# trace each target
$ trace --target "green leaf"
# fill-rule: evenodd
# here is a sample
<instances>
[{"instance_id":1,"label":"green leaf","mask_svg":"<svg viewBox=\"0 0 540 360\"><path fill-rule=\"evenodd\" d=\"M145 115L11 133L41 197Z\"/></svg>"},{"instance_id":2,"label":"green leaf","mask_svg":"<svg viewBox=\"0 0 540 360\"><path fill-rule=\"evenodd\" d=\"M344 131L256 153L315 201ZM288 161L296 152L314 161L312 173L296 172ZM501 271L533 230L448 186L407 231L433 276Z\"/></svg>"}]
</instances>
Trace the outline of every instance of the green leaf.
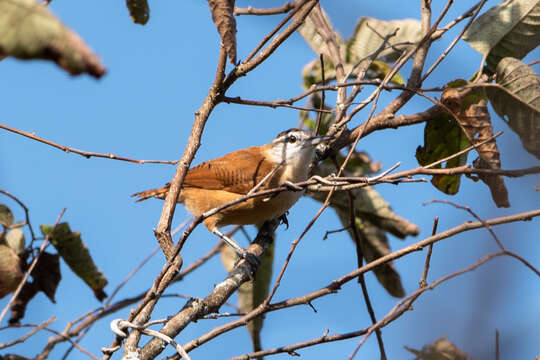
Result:
<instances>
[{"instance_id":1,"label":"green leaf","mask_svg":"<svg viewBox=\"0 0 540 360\"><path fill-rule=\"evenodd\" d=\"M486 93L495 111L519 136L525 149L530 153L540 159L540 77L528 66L519 60L512 58L505 58L498 63L497 70L497 85L486 87Z\"/></svg>"},{"instance_id":2,"label":"green leaf","mask_svg":"<svg viewBox=\"0 0 540 360\"><path fill-rule=\"evenodd\" d=\"M420 146L417 148L416 155L417 161L421 166L425 166L451 155L469 146L468 140L458 124L453 117L445 113L441 113L427 122L424 131L424 147ZM447 194L453 195L458 192L460 183L460 175L435 175L432 179L432 184L441 191ZM467 154L463 154L446 162L446 168L451 168L464 165L467 159Z\"/></svg>"},{"instance_id":3,"label":"green leaf","mask_svg":"<svg viewBox=\"0 0 540 360\"><path fill-rule=\"evenodd\" d=\"M13 214L9 208L5 205L4 204L0 204L0 224L6 227L10 227L14 222L14 218Z\"/></svg>"},{"instance_id":4,"label":"green leaf","mask_svg":"<svg viewBox=\"0 0 540 360\"><path fill-rule=\"evenodd\" d=\"M108 283L104 275L96 266L92 259L88 249L82 241L80 232L72 232L68 223L60 223L55 228L53 232L50 236L50 240L58 252L74 273L86 283L94 292L97 299L101 301L107 296L103 289ZM53 227L46 225L41 225L40 227L44 236L50 233Z\"/></svg>"},{"instance_id":5,"label":"green leaf","mask_svg":"<svg viewBox=\"0 0 540 360\"><path fill-rule=\"evenodd\" d=\"M149 19L150 15L150 11L147 0L126 0L126 5L129 10L131 19L136 23L143 25L147 23Z\"/></svg>"},{"instance_id":6,"label":"green leaf","mask_svg":"<svg viewBox=\"0 0 540 360\"><path fill-rule=\"evenodd\" d=\"M19 228L14 228L7 233L6 240L7 244L10 248L14 250L17 255L21 255L24 251L25 245L25 241L24 232Z\"/></svg>"},{"instance_id":7,"label":"green leaf","mask_svg":"<svg viewBox=\"0 0 540 360\"><path fill-rule=\"evenodd\" d=\"M85 44L81 38L62 24L50 11L47 7L34 0L0 0L0 56L11 56L21 59L42 59L51 60L74 76L85 72L98 78L105 73L105 68L101 65L99 60Z\"/></svg>"},{"instance_id":8,"label":"green leaf","mask_svg":"<svg viewBox=\"0 0 540 360\"><path fill-rule=\"evenodd\" d=\"M504 57L512 57L521 59L540 44L540 2L537 0L506 0L501 3L493 7L476 19L471 26L465 33L463 38L477 51L484 55L489 54L487 58L487 66L489 70L494 71L499 61Z\"/></svg>"},{"instance_id":9,"label":"green leaf","mask_svg":"<svg viewBox=\"0 0 540 360\"><path fill-rule=\"evenodd\" d=\"M359 20L354 31L353 35L347 42L347 62L353 64L368 57L380 48L383 43L384 38L397 30L396 34L389 39L385 49L376 57L388 61L394 61L404 52L413 48L422 37L421 30L421 25L419 21L415 19L408 19L387 21L366 17Z\"/></svg>"}]
</instances>

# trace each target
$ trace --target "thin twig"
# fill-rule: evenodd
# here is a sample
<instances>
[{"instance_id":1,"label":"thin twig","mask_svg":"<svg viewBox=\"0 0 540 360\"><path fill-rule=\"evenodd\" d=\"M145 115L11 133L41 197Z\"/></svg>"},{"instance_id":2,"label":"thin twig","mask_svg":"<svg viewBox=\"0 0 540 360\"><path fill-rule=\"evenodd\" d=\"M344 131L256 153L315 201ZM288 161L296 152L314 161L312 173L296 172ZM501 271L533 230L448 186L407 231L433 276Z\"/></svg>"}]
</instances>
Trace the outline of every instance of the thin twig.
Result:
<instances>
[{"instance_id":1,"label":"thin twig","mask_svg":"<svg viewBox=\"0 0 540 360\"><path fill-rule=\"evenodd\" d=\"M254 8L251 5L246 8L242 8L236 7L234 9L234 15L255 15L259 16L264 15L273 15L285 13L295 8L296 2L286 2L283 6L275 8L268 8L264 9Z\"/></svg>"},{"instance_id":2,"label":"thin twig","mask_svg":"<svg viewBox=\"0 0 540 360\"><path fill-rule=\"evenodd\" d=\"M166 164L173 165L177 164L179 160L170 161L160 160L141 160L133 159L115 155L111 153L107 154L103 153L98 153L85 151L59 144L54 142L37 136L32 132L28 132L16 129L0 123L0 128L23 136L27 137L31 139L48 145L59 149L67 153L74 153L82 156L86 158L96 157L129 162L140 164Z\"/></svg>"},{"instance_id":3,"label":"thin twig","mask_svg":"<svg viewBox=\"0 0 540 360\"><path fill-rule=\"evenodd\" d=\"M419 285L421 287L426 287L427 285L427 281L426 281L429 268L433 248L433 244L429 244L427 252L423 271ZM439 218L437 215L434 220L432 230L432 237L436 234L438 223Z\"/></svg>"},{"instance_id":4,"label":"thin twig","mask_svg":"<svg viewBox=\"0 0 540 360\"><path fill-rule=\"evenodd\" d=\"M361 241L356 223L356 218L354 204L354 196L351 190L347 192L349 199L349 221L356 247L357 254L358 268L362 267L364 255L362 252ZM358 278L366 305L372 324L376 324L377 320L372 306L364 276L364 274L360 274ZM387 360L381 329L377 329L376 334L377 341L381 358L381 360Z\"/></svg>"},{"instance_id":5,"label":"thin twig","mask_svg":"<svg viewBox=\"0 0 540 360\"><path fill-rule=\"evenodd\" d=\"M481 222L482 222L493 238L501 250L505 250L505 247L494 232L493 229L468 206L462 206L447 200L437 200L436 199L423 203L423 205L426 205L434 203L440 203L450 205L455 207L456 208L467 211L470 214L476 219Z\"/></svg>"},{"instance_id":6,"label":"thin twig","mask_svg":"<svg viewBox=\"0 0 540 360\"><path fill-rule=\"evenodd\" d=\"M0 343L0 349L3 349L23 342L36 333L49 325L56 320L56 319L55 315L49 319L43 322L35 327L30 332L26 334L22 337L5 343ZM0 330L2 330L6 328L19 327L19 325L15 324L16 325L11 325L4 328Z\"/></svg>"},{"instance_id":7,"label":"thin twig","mask_svg":"<svg viewBox=\"0 0 540 360\"><path fill-rule=\"evenodd\" d=\"M31 234L32 240L32 242L36 240L35 234L32 227L30 220L29 214L29 210L21 200L20 200L12 194L5 190L0 189L0 193L1 193L9 197L18 203L23 209L25 213L26 224L29 228Z\"/></svg>"},{"instance_id":8,"label":"thin twig","mask_svg":"<svg viewBox=\"0 0 540 360\"><path fill-rule=\"evenodd\" d=\"M500 346L499 337L499 333L498 329L495 329L495 360L500 360Z\"/></svg>"}]
</instances>

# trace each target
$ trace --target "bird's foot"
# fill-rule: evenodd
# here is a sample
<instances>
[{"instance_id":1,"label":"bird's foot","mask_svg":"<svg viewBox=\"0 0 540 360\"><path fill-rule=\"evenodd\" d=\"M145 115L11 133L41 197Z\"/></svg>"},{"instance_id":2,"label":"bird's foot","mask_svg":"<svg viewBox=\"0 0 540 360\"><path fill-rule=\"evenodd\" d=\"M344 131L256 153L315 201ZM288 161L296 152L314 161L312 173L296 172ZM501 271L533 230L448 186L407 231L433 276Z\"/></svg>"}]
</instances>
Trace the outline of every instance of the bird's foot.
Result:
<instances>
[{"instance_id":1,"label":"bird's foot","mask_svg":"<svg viewBox=\"0 0 540 360\"><path fill-rule=\"evenodd\" d=\"M281 223L286 225L286 229L290 228L289 227L289 223L287 217L287 216L289 212L287 210L286 212L279 216L279 221L280 219Z\"/></svg>"},{"instance_id":2,"label":"bird's foot","mask_svg":"<svg viewBox=\"0 0 540 360\"><path fill-rule=\"evenodd\" d=\"M250 268L249 274L250 278L250 280L254 280L254 275L255 275L260 264L260 261L258 257L253 254L248 252L244 249L241 250L243 251L236 251L238 257L233 267L236 267L241 260L245 260L248 264Z\"/></svg>"}]
</instances>

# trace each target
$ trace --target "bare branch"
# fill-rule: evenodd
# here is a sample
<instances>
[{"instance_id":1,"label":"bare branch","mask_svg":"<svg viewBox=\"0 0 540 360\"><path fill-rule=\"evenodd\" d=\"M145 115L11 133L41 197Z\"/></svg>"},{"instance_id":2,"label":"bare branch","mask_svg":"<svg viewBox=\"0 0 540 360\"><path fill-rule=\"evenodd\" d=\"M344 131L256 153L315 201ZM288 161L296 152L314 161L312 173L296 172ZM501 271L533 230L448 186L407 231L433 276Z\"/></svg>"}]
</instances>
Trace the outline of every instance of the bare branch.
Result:
<instances>
[{"instance_id":1,"label":"bare branch","mask_svg":"<svg viewBox=\"0 0 540 360\"><path fill-rule=\"evenodd\" d=\"M49 319L43 322L35 327L30 332L26 334L22 337L8 342L2 343L0 343L0 349L3 349L23 342L36 333L49 325L53 322L56 321L56 317L54 316ZM19 325L14 324L4 328L18 327Z\"/></svg>"},{"instance_id":2,"label":"bare branch","mask_svg":"<svg viewBox=\"0 0 540 360\"><path fill-rule=\"evenodd\" d=\"M234 9L234 15L259 15L257 16L266 15L273 15L285 13L295 8L297 2L291 1L293 2L286 2L283 6L275 8L269 8L263 9L253 8L251 5L246 8L242 8L236 7Z\"/></svg>"},{"instance_id":3,"label":"bare branch","mask_svg":"<svg viewBox=\"0 0 540 360\"><path fill-rule=\"evenodd\" d=\"M85 151L59 144L43 138L39 137L32 132L28 132L16 129L0 123L0 128L29 138L36 141L40 142L59 149L67 153L73 153L78 154L86 158L96 157L129 162L140 164L165 164L174 165L178 163L178 160L171 161L159 160L138 160L115 155L111 153L107 154L101 153L89 152Z\"/></svg>"},{"instance_id":4,"label":"bare branch","mask_svg":"<svg viewBox=\"0 0 540 360\"><path fill-rule=\"evenodd\" d=\"M426 281L429 268L433 248L433 244L429 244L427 252L423 271L419 285L421 287L426 287L427 285L427 281ZM432 231L432 237L436 234L438 223L439 218L437 215L434 220Z\"/></svg>"},{"instance_id":5,"label":"bare branch","mask_svg":"<svg viewBox=\"0 0 540 360\"><path fill-rule=\"evenodd\" d=\"M1 189L0 188L0 193L1 193L9 197L18 203L23 209L25 213L26 224L29 228L31 234L32 240L33 241L35 241L36 237L31 224L29 216L29 210L24 203L12 194L5 190Z\"/></svg>"}]
</instances>

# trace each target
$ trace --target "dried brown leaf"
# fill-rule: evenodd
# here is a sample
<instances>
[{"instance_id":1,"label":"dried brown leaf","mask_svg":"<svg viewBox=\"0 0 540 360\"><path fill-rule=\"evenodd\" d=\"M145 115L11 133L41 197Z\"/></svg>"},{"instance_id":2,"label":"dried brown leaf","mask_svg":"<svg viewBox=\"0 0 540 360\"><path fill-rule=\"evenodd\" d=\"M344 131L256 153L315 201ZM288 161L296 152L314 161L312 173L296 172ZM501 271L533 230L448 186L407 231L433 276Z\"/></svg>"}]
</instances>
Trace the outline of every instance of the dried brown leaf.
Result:
<instances>
[{"instance_id":1,"label":"dried brown leaf","mask_svg":"<svg viewBox=\"0 0 540 360\"><path fill-rule=\"evenodd\" d=\"M143 25L147 23L149 19L150 15L150 11L147 0L126 0L126 5L130 13L131 18L135 23Z\"/></svg>"},{"instance_id":2,"label":"dried brown leaf","mask_svg":"<svg viewBox=\"0 0 540 360\"><path fill-rule=\"evenodd\" d=\"M34 0L0 0L0 56L11 56L21 59L42 59L51 60L74 76L85 72L95 77L99 78L105 73L105 69L101 64L98 58L79 36L63 25L51 12L48 8Z\"/></svg>"},{"instance_id":3,"label":"dried brown leaf","mask_svg":"<svg viewBox=\"0 0 540 360\"><path fill-rule=\"evenodd\" d=\"M491 124L491 119L487 107L487 101L480 89L474 89L470 91L461 91L454 87L467 85L464 80L457 80L450 83L441 96L441 102L451 109L453 113L457 115L458 122L462 130L467 134L467 138L474 144L482 142L493 136L493 128ZM474 163L475 167L480 168L497 169L501 168L500 156L495 139L481 145L476 149L480 157ZM479 177L490 189L494 201L497 207L509 207L508 193L504 183L502 176L490 176L484 175Z\"/></svg>"},{"instance_id":4,"label":"dried brown leaf","mask_svg":"<svg viewBox=\"0 0 540 360\"><path fill-rule=\"evenodd\" d=\"M21 262L19 256L8 246L4 244L0 244L0 298L14 291L17 287L22 279L24 275L21 268Z\"/></svg>"},{"instance_id":5,"label":"dried brown leaf","mask_svg":"<svg viewBox=\"0 0 540 360\"><path fill-rule=\"evenodd\" d=\"M540 78L536 72L521 61L514 58L504 58L499 63L497 67L497 84L489 84L490 86L485 88L488 97L495 111L502 119L506 121L510 128L518 134L525 149L530 153L540 159Z\"/></svg>"},{"instance_id":6,"label":"dried brown leaf","mask_svg":"<svg viewBox=\"0 0 540 360\"><path fill-rule=\"evenodd\" d=\"M222 42L231 63L235 65L237 60L236 49L236 22L234 16L234 0L207 0L211 10L212 18L220 35Z\"/></svg>"},{"instance_id":7,"label":"dried brown leaf","mask_svg":"<svg viewBox=\"0 0 540 360\"><path fill-rule=\"evenodd\" d=\"M58 254L52 254L44 252L39 258L31 274L37 287L41 291L55 304L55 293L61 278L59 256Z\"/></svg>"},{"instance_id":8,"label":"dried brown leaf","mask_svg":"<svg viewBox=\"0 0 540 360\"><path fill-rule=\"evenodd\" d=\"M466 353L462 351L454 344L448 340L444 337L443 337L430 344L423 346L421 350L417 350L404 346L407 350L416 355L415 360L466 360L471 358Z\"/></svg>"},{"instance_id":9,"label":"dried brown leaf","mask_svg":"<svg viewBox=\"0 0 540 360\"><path fill-rule=\"evenodd\" d=\"M0 225L7 227L11 226L14 222L14 218L13 214L9 208L5 205L4 204L0 204Z\"/></svg>"},{"instance_id":10,"label":"dried brown leaf","mask_svg":"<svg viewBox=\"0 0 540 360\"><path fill-rule=\"evenodd\" d=\"M9 321L10 324L19 323L22 318L23 318L28 304L37 293L39 289L34 282L26 282L19 293L13 304L11 308L11 313Z\"/></svg>"}]
</instances>

